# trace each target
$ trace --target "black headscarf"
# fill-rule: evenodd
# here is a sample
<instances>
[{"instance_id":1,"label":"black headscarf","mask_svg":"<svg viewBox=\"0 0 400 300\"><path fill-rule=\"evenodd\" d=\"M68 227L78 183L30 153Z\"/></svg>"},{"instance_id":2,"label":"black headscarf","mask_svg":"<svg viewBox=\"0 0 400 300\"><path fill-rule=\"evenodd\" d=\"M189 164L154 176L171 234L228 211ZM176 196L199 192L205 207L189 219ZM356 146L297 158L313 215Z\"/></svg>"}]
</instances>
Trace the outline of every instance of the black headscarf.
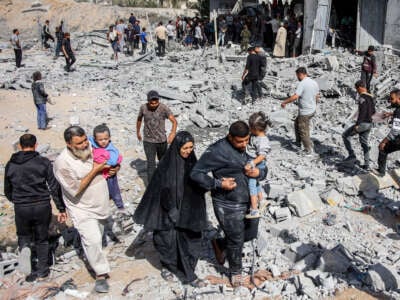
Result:
<instances>
[{"instance_id":1,"label":"black headscarf","mask_svg":"<svg viewBox=\"0 0 400 300\"><path fill-rule=\"evenodd\" d=\"M139 224L143 224L146 230L168 230L172 228L177 227L199 232L207 227L206 207L205 205L204 190L199 187L190 179L189 175L197 160L193 150L188 158L184 159L180 154L181 147L188 142L194 142L193 136L189 133L185 131L179 131L177 135L161 160L134 214L134 221Z\"/></svg>"}]
</instances>

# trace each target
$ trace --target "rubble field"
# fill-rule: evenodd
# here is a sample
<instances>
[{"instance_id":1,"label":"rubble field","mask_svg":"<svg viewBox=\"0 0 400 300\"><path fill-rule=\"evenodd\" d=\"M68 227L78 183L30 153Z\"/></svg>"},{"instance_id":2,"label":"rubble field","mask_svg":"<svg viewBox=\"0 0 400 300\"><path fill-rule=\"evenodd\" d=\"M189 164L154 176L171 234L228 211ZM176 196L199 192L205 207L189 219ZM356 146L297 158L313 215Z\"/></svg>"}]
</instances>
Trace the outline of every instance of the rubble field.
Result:
<instances>
[{"instance_id":1,"label":"rubble field","mask_svg":"<svg viewBox=\"0 0 400 300\"><path fill-rule=\"evenodd\" d=\"M362 58L336 49L289 59L267 59L268 71L264 81L264 97L254 105L246 104L248 97L242 93L240 79L247 56L240 54L237 45L222 49L218 58L214 48L190 50L173 43L165 57L156 57L152 47L146 55L122 56L118 65L110 59L112 51L105 39L105 32L76 33L71 37L77 60L75 72L67 73L63 70L64 58L53 59L52 52L41 50L39 44L33 40L24 41L23 68L15 69L12 50L7 49L0 53L0 102L1 108L0 193L3 193L4 166L15 148L19 136L26 131L38 136L39 152L53 160L64 147L62 133L69 124L79 124L90 133L95 125L105 123L110 127L113 141L124 155L119 181L125 204L132 214L143 193L146 179L145 158L142 146L136 140L136 119L140 104L146 102L146 93L151 89L158 89L163 101L171 108L178 121L178 129L192 131L196 141L196 153L199 157L209 144L226 135L229 124L237 120L247 120L251 113L261 110L268 114L273 124L268 133L272 149L267 161L269 172L263 186L270 203L260 220L258 239L245 244L243 252L244 273L249 275L243 287L233 290L224 274L225 267L217 266L210 240L220 234L208 196L207 200L210 226L204 234L202 253L196 272L200 278L207 278L210 283L206 288L196 289L179 283L165 283L159 274L160 263L152 244L152 235L133 222L129 215L113 214L109 226L114 234L108 234L106 249L111 265L111 291L107 297L93 293L93 279L73 246L67 243L65 225L52 224L53 235L61 234L50 281L33 285L18 283L21 277L16 264L17 250L12 205L1 194L0 237L0 296L4 299L12 294L35 296L39 299L48 296L57 299L118 299L126 297L138 299L400 299L400 235L397 227L399 206L399 153L390 154L388 166L390 170L384 178L377 177L361 169L358 162L354 166L337 165L346 155L341 134L351 123L351 116L356 108L354 84L359 78ZM297 113L297 107L294 103L281 110L280 102L295 90L297 81L294 70L300 66L306 66L310 76L318 81L322 95L312 125L311 134L316 154L311 157L300 156L292 146L294 138L293 120ZM387 93L400 82L400 58L388 52L377 51L379 77L372 81L378 112L388 111ZM56 103L48 106L51 130L39 132L36 128L36 115L30 90L32 73L39 69L44 76L45 89ZM375 165L378 153L378 144L389 131L389 123L377 120L370 135L371 157ZM353 142L358 158L362 158L358 139Z\"/></svg>"}]
</instances>

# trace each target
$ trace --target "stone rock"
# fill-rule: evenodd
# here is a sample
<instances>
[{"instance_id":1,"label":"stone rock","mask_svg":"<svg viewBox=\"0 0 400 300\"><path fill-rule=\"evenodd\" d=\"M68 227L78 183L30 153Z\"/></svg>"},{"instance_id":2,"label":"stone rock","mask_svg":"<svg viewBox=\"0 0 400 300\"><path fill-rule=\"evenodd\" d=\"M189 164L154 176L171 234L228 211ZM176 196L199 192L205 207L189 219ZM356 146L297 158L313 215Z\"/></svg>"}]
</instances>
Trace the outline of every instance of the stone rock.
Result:
<instances>
[{"instance_id":1,"label":"stone rock","mask_svg":"<svg viewBox=\"0 0 400 300\"><path fill-rule=\"evenodd\" d=\"M344 201L344 196L335 189L331 189L325 196L327 196L322 198L331 206L340 206Z\"/></svg>"},{"instance_id":2,"label":"stone rock","mask_svg":"<svg viewBox=\"0 0 400 300\"><path fill-rule=\"evenodd\" d=\"M279 125L292 123L292 121L287 111L285 110L279 110L269 114L270 121L271 121L273 125Z\"/></svg>"},{"instance_id":3,"label":"stone rock","mask_svg":"<svg viewBox=\"0 0 400 300\"><path fill-rule=\"evenodd\" d=\"M287 197L288 202L290 206L294 207L294 208L298 217L303 217L314 212L314 211L318 211L322 209L323 205L319 196L317 192L313 189L308 187L302 190L300 190L290 193Z\"/></svg>"},{"instance_id":4,"label":"stone rock","mask_svg":"<svg viewBox=\"0 0 400 300\"><path fill-rule=\"evenodd\" d=\"M80 119L78 115L72 115L74 116L70 116L69 120L69 124L72 126L76 126L80 125Z\"/></svg>"},{"instance_id":5,"label":"stone rock","mask_svg":"<svg viewBox=\"0 0 400 300\"><path fill-rule=\"evenodd\" d=\"M200 115L195 113L192 113L190 116L190 120L196 125L201 128L205 128L210 126L209 125L207 121Z\"/></svg>"},{"instance_id":6,"label":"stone rock","mask_svg":"<svg viewBox=\"0 0 400 300\"><path fill-rule=\"evenodd\" d=\"M325 250L319 259L317 269L324 272L341 273L346 273L348 269L350 266L350 260L344 255L341 252L333 250Z\"/></svg>"},{"instance_id":7,"label":"stone rock","mask_svg":"<svg viewBox=\"0 0 400 300\"><path fill-rule=\"evenodd\" d=\"M377 263L377 264L370 266L368 270L367 275L364 280L367 285L371 286L374 291L387 291L399 289L400 285L400 277L396 269L392 266L386 265L381 263Z\"/></svg>"},{"instance_id":8,"label":"stone rock","mask_svg":"<svg viewBox=\"0 0 400 300\"><path fill-rule=\"evenodd\" d=\"M376 191L382 189L384 189L390 187L394 187L399 190L399 185L395 182L390 174L386 174L384 177L376 176L376 175L372 173L367 173L369 174L363 174L357 175L353 177L353 181L358 190L362 192L365 191Z\"/></svg>"}]
</instances>

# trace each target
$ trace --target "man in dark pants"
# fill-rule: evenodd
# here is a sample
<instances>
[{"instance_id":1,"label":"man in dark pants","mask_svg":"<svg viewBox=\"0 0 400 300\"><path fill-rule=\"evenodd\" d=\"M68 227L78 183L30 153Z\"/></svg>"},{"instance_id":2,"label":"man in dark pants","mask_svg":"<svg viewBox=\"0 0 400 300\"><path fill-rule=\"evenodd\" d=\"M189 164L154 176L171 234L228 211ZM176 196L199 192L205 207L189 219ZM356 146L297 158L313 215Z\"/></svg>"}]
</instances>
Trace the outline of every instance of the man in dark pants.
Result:
<instances>
[{"instance_id":1,"label":"man in dark pants","mask_svg":"<svg viewBox=\"0 0 400 300\"><path fill-rule=\"evenodd\" d=\"M400 89L396 89L390 92L390 99L391 107L395 108L395 111L392 113L387 113L386 117L392 116L392 127L388 135L383 139L379 145L378 168L377 170L373 170L374 173L380 176L384 176L386 169L386 163L388 154L400 150Z\"/></svg>"},{"instance_id":2,"label":"man in dark pants","mask_svg":"<svg viewBox=\"0 0 400 300\"><path fill-rule=\"evenodd\" d=\"M262 180L266 175L265 171L262 172L257 168L245 170L245 166L249 159L245 151L249 140L250 131L248 125L242 121L237 121L230 126L228 136L220 140L208 147L194 167L191 173L191 178L203 188L207 190L211 190L215 215L225 235L224 243L221 245L226 251L226 255L229 262L229 268L232 284L236 286L240 285L242 281L241 275L242 267L242 250L244 242L251 239L246 233L247 222L245 217L249 204L249 200L248 177L258 178ZM212 171L212 177L207 174Z\"/></svg>"},{"instance_id":3,"label":"man in dark pants","mask_svg":"<svg viewBox=\"0 0 400 300\"><path fill-rule=\"evenodd\" d=\"M157 48L158 56L163 56L165 55L165 51L166 41L168 33L166 28L161 21L159 23L155 30L155 34L157 42L158 47Z\"/></svg>"},{"instance_id":4,"label":"man in dark pants","mask_svg":"<svg viewBox=\"0 0 400 300\"><path fill-rule=\"evenodd\" d=\"M22 55L22 49L19 37L19 31L18 29L14 29L13 32L13 34L10 40L14 50L16 63L16 67L19 68L21 67Z\"/></svg>"},{"instance_id":5,"label":"man in dark pants","mask_svg":"<svg viewBox=\"0 0 400 300\"><path fill-rule=\"evenodd\" d=\"M372 79L373 76L377 77L377 71L376 58L374 54L374 50L375 50L374 46L369 46L367 51L364 54L363 62L361 68L361 79L365 84L368 91L369 93L370 91L370 83Z\"/></svg>"},{"instance_id":6,"label":"man in dark pants","mask_svg":"<svg viewBox=\"0 0 400 300\"><path fill-rule=\"evenodd\" d=\"M37 279L48 277L49 273L48 259L49 251L48 233L51 216L51 211L50 198L51 196L59 211L58 222L65 222L67 217L65 211L65 206L62 198L60 185L54 177L52 163L46 158L41 156L35 150L37 145L35 136L31 134L25 134L20 137L19 142L20 151L13 154L5 169L4 184L4 188L5 194L8 200L14 203L15 219L17 230L19 248L21 252L20 259L20 268L23 273L31 273L26 277L26 281L31 282ZM31 272L30 251L30 243L34 240L38 261L36 272Z\"/></svg>"},{"instance_id":7,"label":"man in dark pants","mask_svg":"<svg viewBox=\"0 0 400 300\"><path fill-rule=\"evenodd\" d=\"M44 45L46 49L50 47L50 45L48 43L49 38L53 42L55 41L54 37L51 35L50 30L49 24L49 20L46 20L45 23L44 27L43 25L44 41Z\"/></svg>"},{"instance_id":8,"label":"man in dark pants","mask_svg":"<svg viewBox=\"0 0 400 300\"><path fill-rule=\"evenodd\" d=\"M360 80L355 83L355 87L359 95L358 106L358 117L355 125L351 126L347 130L343 132L342 136L344 144L349 155L344 161L345 163L354 164L356 160L356 156L352 148L350 140L352 136L358 134L360 142L364 155L364 165L362 165L362 169L369 170L369 152L370 148L368 144L368 140L371 128L372 128L372 116L375 112L375 104L374 97L368 93L364 82Z\"/></svg>"},{"instance_id":9,"label":"man in dark pants","mask_svg":"<svg viewBox=\"0 0 400 300\"><path fill-rule=\"evenodd\" d=\"M70 38L70 34L71 33L67 32L64 34L64 38L62 44L62 51L64 54L66 61L66 66L63 68L68 72L72 71L71 70L71 66L75 63L76 59L73 51L71 47Z\"/></svg>"},{"instance_id":10,"label":"man in dark pants","mask_svg":"<svg viewBox=\"0 0 400 300\"><path fill-rule=\"evenodd\" d=\"M245 69L242 75L242 82L243 88L245 91L246 85L250 85L251 90L250 92L252 100L253 105L257 99L261 97L261 88L259 84L261 57L256 54L254 45L248 48L249 55L247 57Z\"/></svg>"},{"instance_id":11,"label":"man in dark pants","mask_svg":"<svg viewBox=\"0 0 400 300\"><path fill-rule=\"evenodd\" d=\"M177 121L169 108L164 104L159 102L159 95L157 91L152 90L147 95L147 103L142 105L141 105L137 121L136 131L138 140L142 142L142 137L140 131L143 118L144 120L144 133L143 144L147 162L147 182L149 183L156 167L155 159L157 154L158 161L161 159L167 149L167 145L171 143L175 137L177 126ZM172 129L167 139L165 128L165 122L166 118L170 120L172 124Z\"/></svg>"}]
</instances>

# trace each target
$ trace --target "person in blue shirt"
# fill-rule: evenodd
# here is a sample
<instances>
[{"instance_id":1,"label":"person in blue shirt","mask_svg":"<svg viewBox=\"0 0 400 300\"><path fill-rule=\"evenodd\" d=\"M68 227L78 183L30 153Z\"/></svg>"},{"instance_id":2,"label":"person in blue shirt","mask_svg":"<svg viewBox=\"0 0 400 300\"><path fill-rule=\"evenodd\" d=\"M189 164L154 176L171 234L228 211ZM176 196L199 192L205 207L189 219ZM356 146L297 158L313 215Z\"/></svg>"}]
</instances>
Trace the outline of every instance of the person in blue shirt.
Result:
<instances>
[{"instance_id":1,"label":"person in blue shirt","mask_svg":"<svg viewBox=\"0 0 400 300\"><path fill-rule=\"evenodd\" d=\"M144 54L146 53L147 43L148 42L146 37L147 35L145 26L144 28L143 26L142 31L139 35L142 46L142 52L141 50L140 54Z\"/></svg>"}]
</instances>

